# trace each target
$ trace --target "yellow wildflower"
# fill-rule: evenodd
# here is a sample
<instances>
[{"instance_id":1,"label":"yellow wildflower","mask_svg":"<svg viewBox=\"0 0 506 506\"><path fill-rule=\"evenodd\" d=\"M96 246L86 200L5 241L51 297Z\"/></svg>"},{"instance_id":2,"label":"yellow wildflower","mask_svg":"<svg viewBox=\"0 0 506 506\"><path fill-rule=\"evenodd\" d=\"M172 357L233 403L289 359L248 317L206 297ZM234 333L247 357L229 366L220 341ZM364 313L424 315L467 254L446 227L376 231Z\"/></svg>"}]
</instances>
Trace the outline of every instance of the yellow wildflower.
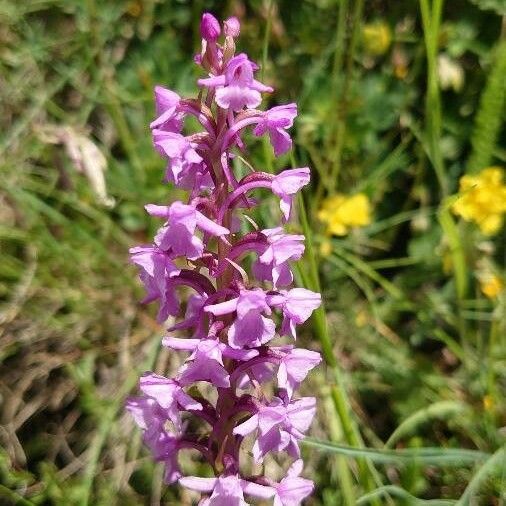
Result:
<instances>
[{"instance_id":1,"label":"yellow wildflower","mask_svg":"<svg viewBox=\"0 0 506 506\"><path fill-rule=\"evenodd\" d=\"M500 294L504 287L504 286L501 280L497 275L492 274L487 276L480 280L480 288L484 295L490 299L496 298Z\"/></svg>"},{"instance_id":2,"label":"yellow wildflower","mask_svg":"<svg viewBox=\"0 0 506 506\"><path fill-rule=\"evenodd\" d=\"M320 255L323 257L327 257L331 255L332 251L332 245L331 241L327 240L325 240L321 243L320 248Z\"/></svg>"},{"instance_id":3,"label":"yellow wildflower","mask_svg":"<svg viewBox=\"0 0 506 506\"><path fill-rule=\"evenodd\" d=\"M366 226L371 222L370 202L366 195L361 193L349 197L341 194L337 194L325 200L318 214L318 219L327 225L327 232L332 235L337 235L342 236L347 234L350 228Z\"/></svg>"},{"instance_id":4,"label":"yellow wildflower","mask_svg":"<svg viewBox=\"0 0 506 506\"><path fill-rule=\"evenodd\" d=\"M493 399L492 396L487 394L483 398L483 406L486 411L490 411L494 408L494 404L495 404Z\"/></svg>"},{"instance_id":5,"label":"yellow wildflower","mask_svg":"<svg viewBox=\"0 0 506 506\"><path fill-rule=\"evenodd\" d=\"M362 38L365 52L374 55L382 55L389 49L392 38L391 30L388 24L382 21L377 21L369 24L365 24L362 31Z\"/></svg>"},{"instance_id":6,"label":"yellow wildflower","mask_svg":"<svg viewBox=\"0 0 506 506\"><path fill-rule=\"evenodd\" d=\"M502 225L503 219L503 215L506 211L506 185L502 184L503 172L500 167L491 167L483 170L478 175L465 175L460 179L459 198L455 202L452 207L453 212L468 221L474 221L480 228L483 233L487 235L492 235L499 231Z\"/></svg>"},{"instance_id":7,"label":"yellow wildflower","mask_svg":"<svg viewBox=\"0 0 506 506\"><path fill-rule=\"evenodd\" d=\"M355 318L355 324L360 328L364 327L367 323L368 323L369 319L367 312L363 309L361 309L357 314Z\"/></svg>"}]
</instances>

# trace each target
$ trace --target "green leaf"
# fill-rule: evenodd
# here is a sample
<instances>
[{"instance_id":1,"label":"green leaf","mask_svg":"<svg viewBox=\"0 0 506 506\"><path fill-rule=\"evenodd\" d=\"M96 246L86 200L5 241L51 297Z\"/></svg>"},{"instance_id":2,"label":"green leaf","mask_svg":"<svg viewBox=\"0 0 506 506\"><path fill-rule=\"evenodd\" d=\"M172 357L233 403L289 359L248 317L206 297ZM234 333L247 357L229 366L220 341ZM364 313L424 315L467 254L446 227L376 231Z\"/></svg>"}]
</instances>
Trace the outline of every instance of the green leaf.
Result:
<instances>
[{"instance_id":1,"label":"green leaf","mask_svg":"<svg viewBox=\"0 0 506 506\"><path fill-rule=\"evenodd\" d=\"M474 476L466 488L463 494L457 503L458 506L470 506L473 504L478 504L472 499L475 497L483 483L490 478L490 475L495 473L504 475L506 467L506 447L502 447L493 454L482 466Z\"/></svg>"},{"instance_id":2,"label":"green leaf","mask_svg":"<svg viewBox=\"0 0 506 506\"><path fill-rule=\"evenodd\" d=\"M302 443L322 451L326 451L336 453L355 459L366 458L375 463L380 464L388 464L401 466L415 462L419 464L435 466L461 467L466 464L471 464L486 459L490 454L475 450L448 448L417 448L397 450L362 448L355 448L326 441L317 440L312 438L305 438Z\"/></svg>"},{"instance_id":3,"label":"green leaf","mask_svg":"<svg viewBox=\"0 0 506 506\"><path fill-rule=\"evenodd\" d=\"M469 173L477 172L490 165L493 157L493 152L496 145L503 121L504 116L502 113L504 112L506 81L506 41L502 41L497 48L495 52L495 56L488 79L480 100L480 106L476 116L474 128L471 140L472 150L467 169Z\"/></svg>"},{"instance_id":4,"label":"green leaf","mask_svg":"<svg viewBox=\"0 0 506 506\"><path fill-rule=\"evenodd\" d=\"M387 485L379 488L372 492L364 495L357 500L357 506L368 504L375 499L386 496L397 497L405 500L407 505L414 506L430 505L433 506L446 506L453 505L457 502L454 500L448 500L440 499L426 500L418 499L405 490L399 487L391 485Z\"/></svg>"},{"instance_id":5,"label":"green leaf","mask_svg":"<svg viewBox=\"0 0 506 506\"><path fill-rule=\"evenodd\" d=\"M441 401L433 404L416 412L410 416L399 425L391 435L385 444L385 447L390 448L401 439L414 433L418 427L433 419L447 419L452 416L464 414L470 411L468 406L458 401Z\"/></svg>"}]
</instances>

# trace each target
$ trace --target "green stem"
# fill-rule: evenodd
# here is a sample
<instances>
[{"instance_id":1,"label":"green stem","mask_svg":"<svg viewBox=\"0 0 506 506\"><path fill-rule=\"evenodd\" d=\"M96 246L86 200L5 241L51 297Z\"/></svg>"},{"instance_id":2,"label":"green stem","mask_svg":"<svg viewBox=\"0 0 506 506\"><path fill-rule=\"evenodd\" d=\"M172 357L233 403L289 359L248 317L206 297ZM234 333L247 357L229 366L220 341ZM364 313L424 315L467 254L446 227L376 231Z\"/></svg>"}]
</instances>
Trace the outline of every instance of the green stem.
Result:
<instances>
[{"instance_id":1,"label":"green stem","mask_svg":"<svg viewBox=\"0 0 506 506\"><path fill-rule=\"evenodd\" d=\"M334 56L332 68L331 91L331 96L335 104L340 105L339 88L339 83L341 78L346 40L346 20L348 8L348 0L338 0L339 8L338 6L336 37L334 52ZM329 124L330 122L329 132L326 141L326 151L331 153L332 138L336 140L336 133L338 129L339 117L338 111L336 111L331 107L329 110ZM327 178L325 178L324 183L327 184Z\"/></svg>"},{"instance_id":2,"label":"green stem","mask_svg":"<svg viewBox=\"0 0 506 506\"><path fill-rule=\"evenodd\" d=\"M471 480L457 503L458 506L471 506L478 503L474 501L477 500L476 496L479 490L480 486L494 474L504 474L506 462L506 447L504 447L498 449L481 467Z\"/></svg>"},{"instance_id":3,"label":"green stem","mask_svg":"<svg viewBox=\"0 0 506 506\"><path fill-rule=\"evenodd\" d=\"M342 162L342 154L346 132L346 122L348 102L348 97L352 81L355 55L359 34L364 2L363 0L357 0L354 2L353 17L353 27L346 60L344 82L341 97L338 103L337 120L335 132L335 146L332 155L332 165L327 183L328 190L332 193L336 190ZM343 59L339 54L335 56L338 64ZM338 28L341 28L341 23L346 22L340 18ZM344 12L345 6L341 5Z\"/></svg>"},{"instance_id":4,"label":"green stem","mask_svg":"<svg viewBox=\"0 0 506 506\"><path fill-rule=\"evenodd\" d=\"M332 400L343 430L345 439L350 446L361 448L363 444L360 434L352 417L352 412L343 379L334 354L332 344L328 330L324 303L313 313L313 324L321 345L324 358L332 373L335 383L330 386ZM306 258L308 268L304 276L310 290L321 292L316 253L314 249L311 230L309 226L306 210L303 198L299 194L299 210L301 223L306 239ZM375 471L365 459L358 459L360 481L365 490L370 491L374 489Z\"/></svg>"},{"instance_id":5,"label":"green stem","mask_svg":"<svg viewBox=\"0 0 506 506\"><path fill-rule=\"evenodd\" d=\"M444 163L440 146L442 117L438 80L437 59L437 55L439 32L441 21L442 9L444 0L433 0L431 7L428 0L420 0L420 8L422 20L427 61L427 88L425 105L426 109L426 133L429 150L433 164L443 197L448 194Z\"/></svg>"},{"instance_id":6,"label":"green stem","mask_svg":"<svg viewBox=\"0 0 506 506\"><path fill-rule=\"evenodd\" d=\"M457 310L458 324L458 329L463 350L467 354L471 352L467 338L467 327L466 320L463 315L463 308L462 304L467 294L468 288L468 278L465 254L458 228L453 219L448 209L447 201L443 201L441 208L438 213L438 219L449 244L453 267L453 274L455 281L458 311Z\"/></svg>"},{"instance_id":7,"label":"green stem","mask_svg":"<svg viewBox=\"0 0 506 506\"><path fill-rule=\"evenodd\" d=\"M274 4L273 0L268 0L266 10L267 21L263 39L262 60L260 72L261 74L261 81L264 81L265 70L267 63L272 21L272 12ZM267 136L263 136L262 141L263 148L266 167L268 173L273 173L274 170L273 163L272 149Z\"/></svg>"}]
</instances>

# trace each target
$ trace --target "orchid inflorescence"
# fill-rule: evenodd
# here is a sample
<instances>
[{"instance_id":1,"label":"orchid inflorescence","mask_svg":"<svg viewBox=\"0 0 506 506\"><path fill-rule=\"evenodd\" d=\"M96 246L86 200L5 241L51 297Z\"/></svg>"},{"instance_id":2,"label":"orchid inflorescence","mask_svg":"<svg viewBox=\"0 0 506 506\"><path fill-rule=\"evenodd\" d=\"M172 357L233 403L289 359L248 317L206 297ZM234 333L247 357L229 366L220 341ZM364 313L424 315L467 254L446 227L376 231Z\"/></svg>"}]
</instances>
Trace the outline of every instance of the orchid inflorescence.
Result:
<instances>
[{"instance_id":1,"label":"orchid inflorescence","mask_svg":"<svg viewBox=\"0 0 506 506\"><path fill-rule=\"evenodd\" d=\"M206 12L201 20L202 50L194 59L209 75L197 82L201 88L198 99L184 99L174 92L159 86L155 88L157 118L150 124L155 147L168 162L164 180L189 192L188 203L177 201L167 205L146 205L148 214L164 221L152 244L131 248L131 256L147 292L144 302L159 301L158 321L163 322L172 316L175 322L162 342L165 347L190 353L175 377L169 378L150 372L140 378L142 396L128 399L127 408L143 431L143 438L156 460L165 463L165 483L178 482L183 486L204 494L203 505L244 505L244 495L254 498L273 499L276 506L296 506L313 491L313 482L301 477L302 463L298 444L311 424L316 408L315 397L294 397L295 390L321 359L319 353L284 344L272 345L271 340L286 337L295 341L296 326L305 322L321 302L320 294L301 288L289 288L293 281L290 263L300 259L304 251L304 236L285 233L282 227L260 230L254 221L242 213L258 204L250 194L255 189L268 189L279 198L282 222L289 220L296 192L309 183L309 168L287 169L276 175L255 171L238 180L231 162L238 150L245 151L241 135L251 126L256 137L267 134L277 156L289 151L292 141L287 131L297 114L296 104L281 105L260 112L261 93L274 91L255 79L254 74L258 67L243 53L235 55L235 39L240 33L240 23L234 16L223 23L224 42L218 43L222 30L217 20ZM267 453L285 451L294 459L284 478L277 482L265 476L248 476L239 455L243 442L249 434L255 435L251 453L256 464L262 463ZM179 452L186 449L197 450L213 470L215 477L182 476L178 461ZM193 115L204 130L188 136L182 134L184 119ZM181 286L192 289L183 314L176 289ZM196 384L205 381L216 389L215 396L203 395ZM246 257L253 257L251 278L241 265ZM189 333L190 338L175 337L175 331ZM251 231L241 235L241 227L249 227ZM274 380L277 387L268 389L267 384ZM195 418L200 420L196 431Z\"/></svg>"}]
</instances>

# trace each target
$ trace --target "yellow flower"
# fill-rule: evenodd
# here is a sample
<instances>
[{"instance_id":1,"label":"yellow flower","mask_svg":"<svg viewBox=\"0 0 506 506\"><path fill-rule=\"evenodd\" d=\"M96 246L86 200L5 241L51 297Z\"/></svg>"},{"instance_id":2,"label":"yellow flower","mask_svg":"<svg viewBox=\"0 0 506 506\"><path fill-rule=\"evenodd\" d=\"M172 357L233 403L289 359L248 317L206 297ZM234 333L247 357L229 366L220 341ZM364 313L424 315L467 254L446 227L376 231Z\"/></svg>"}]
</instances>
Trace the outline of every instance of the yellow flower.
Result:
<instances>
[{"instance_id":1,"label":"yellow flower","mask_svg":"<svg viewBox=\"0 0 506 506\"><path fill-rule=\"evenodd\" d=\"M331 241L327 240L324 240L320 245L320 255L323 257L327 257L331 255L332 251L332 245Z\"/></svg>"},{"instance_id":2,"label":"yellow flower","mask_svg":"<svg viewBox=\"0 0 506 506\"><path fill-rule=\"evenodd\" d=\"M368 197L364 194L357 194L349 197L341 194L337 194L328 198L324 201L318 214L318 218L327 225L327 232L332 235L337 235L342 236L347 234L350 228L367 226L371 221L370 203Z\"/></svg>"},{"instance_id":3,"label":"yellow flower","mask_svg":"<svg viewBox=\"0 0 506 506\"><path fill-rule=\"evenodd\" d=\"M355 318L355 324L360 328L364 327L367 323L368 323L369 319L367 312L363 309L361 309L357 314Z\"/></svg>"},{"instance_id":4,"label":"yellow flower","mask_svg":"<svg viewBox=\"0 0 506 506\"><path fill-rule=\"evenodd\" d=\"M483 398L483 406L486 411L490 411L494 408L494 404L495 404L493 399L492 396L487 394Z\"/></svg>"},{"instance_id":5,"label":"yellow flower","mask_svg":"<svg viewBox=\"0 0 506 506\"><path fill-rule=\"evenodd\" d=\"M392 38L391 30L388 24L382 21L378 21L364 25L362 32L362 38L365 52L374 55L382 55L389 49Z\"/></svg>"},{"instance_id":6,"label":"yellow flower","mask_svg":"<svg viewBox=\"0 0 506 506\"><path fill-rule=\"evenodd\" d=\"M491 274L480 281L480 288L484 295L490 299L496 298L500 294L504 287L504 286L501 280L497 275Z\"/></svg>"},{"instance_id":7,"label":"yellow flower","mask_svg":"<svg viewBox=\"0 0 506 506\"><path fill-rule=\"evenodd\" d=\"M474 221L479 227L482 232L487 235L492 235L499 231L502 225L503 219L503 215L506 211L506 186L502 183L503 175L503 170L499 167L491 167L483 170L478 175L465 175L460 179L459 198L455 202L452 207L454 213L461 216L465 221Z\"/></svg>"}]
</instances>

